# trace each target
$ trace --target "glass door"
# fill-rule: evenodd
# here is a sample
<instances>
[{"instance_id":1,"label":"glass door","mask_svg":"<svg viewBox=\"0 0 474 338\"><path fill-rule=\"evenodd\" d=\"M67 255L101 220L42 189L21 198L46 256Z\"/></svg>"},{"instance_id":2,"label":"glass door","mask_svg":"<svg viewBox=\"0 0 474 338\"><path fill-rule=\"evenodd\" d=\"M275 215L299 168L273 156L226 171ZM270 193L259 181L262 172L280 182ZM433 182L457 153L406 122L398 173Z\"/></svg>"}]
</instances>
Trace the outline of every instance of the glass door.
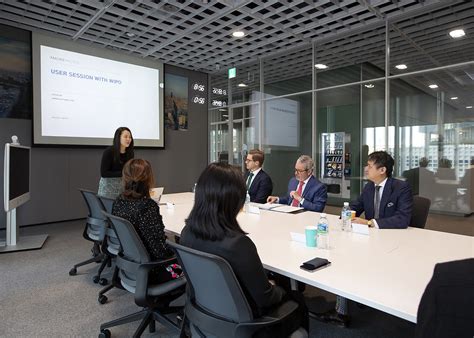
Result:
<instances>
[{"instance_id":1,"label":"glass door","mask_svg":"<svg viewBox=\"0 0 474 338\"><path fill-rule=\"evenodd\" d=\"M259 144L258 136L259 116L259 104L252 104L231 108L232 112L232 163L245 171L245 159L249 150L258 148Z\"/></svg>"},{"instance_id":2,"label":"glass door","mask_svg":"<svg viewBox=\"0 0 474 338\"><path fill-rule=\"evenodd\" d=\"M210 156L210 162L223 162L232 164L245 171L245 159L249 150L254 149L259 147L259 103L255 104L249 104L215 109L209 110L210 130L209 132Z\"/></svg>"},{"instance_id":3,"label":"glass door","mask_svg":"<svg viewBox=\"0 0 474 338\"><path fill-rule=\"evenodd\" d=\"M220 108L209 111L210 128L209 134L210 138L209 142L210 146L210 162L222 162L229 163L229 114L227 108Z\"/></svg>"}]
</instances>

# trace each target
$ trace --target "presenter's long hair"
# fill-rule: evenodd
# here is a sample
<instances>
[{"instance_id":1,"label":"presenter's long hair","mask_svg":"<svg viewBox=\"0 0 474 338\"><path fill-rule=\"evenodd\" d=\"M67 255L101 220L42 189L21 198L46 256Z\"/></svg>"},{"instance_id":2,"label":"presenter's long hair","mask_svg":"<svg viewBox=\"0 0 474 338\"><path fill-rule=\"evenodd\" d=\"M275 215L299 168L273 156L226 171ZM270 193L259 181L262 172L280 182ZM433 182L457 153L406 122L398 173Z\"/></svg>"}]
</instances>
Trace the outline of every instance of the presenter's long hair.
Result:
<instances>
[{"instance_id":1,"label":"presenter's long hair","mask_svg":"<svg viewBox=\"0 0 474 338\"><path fill-rule=\"evenodd\" d=\"M242 173L236 168L230 165L223 163L211 163L202 173L197 182L194 206L185 222L187 227L197 238L214 241L222 239L235 233L240 233L245 234L238 223L236 217L244 205L246 194L246 188Z\"/></svg>"},{"instance_id":2,"label":"presenter's long hair","mask_svg":"<svg viewBox=\"0 0 474 338\"><path fill-rule=\"evenodd\" d=\"M154 184L154 177L151 165L147 160L141 159L130 159L124 166L122 173L122 182L124 187L124 191L121 195L125 198L131 199L150 198L150 189Z\"/></svg>"},{"instance_id":3,"label":"presenter's long hair","mask_svg":"<svg viewBox=\"0 0 474 338\"><path fill-rule=\"evenodd\" d=\"M126 158L125 162L133 158L134 158L134 141L133 136L130 129L127 127L119 127L115 132L113 142L113 148L114 160L116 163L120 163L120 148L121 144L120 140L121 136L124 131L128 131L130 134L132 139L130 145L125 149Z\"/></svg>"}]
</instances>

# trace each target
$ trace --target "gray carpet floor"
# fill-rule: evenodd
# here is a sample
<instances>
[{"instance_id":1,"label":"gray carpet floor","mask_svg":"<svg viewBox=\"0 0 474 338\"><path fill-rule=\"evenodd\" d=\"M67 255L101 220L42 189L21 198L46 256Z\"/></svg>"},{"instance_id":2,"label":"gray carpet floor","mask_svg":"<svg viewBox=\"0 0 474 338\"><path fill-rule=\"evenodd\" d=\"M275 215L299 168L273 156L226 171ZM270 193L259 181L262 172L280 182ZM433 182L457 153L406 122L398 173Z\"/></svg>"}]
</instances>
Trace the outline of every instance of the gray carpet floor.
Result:
<instances>
[{"instance_id":1,"label":"gray carpet floor","mask_svg":"<svg viewBox=\"0 0 474 338\"><path fill-rule=\"evenodd\" d=\"M92 264L78 269L78 275L69 277L68 272L74 264L90 257L91 243L82 238L84 220L21 228L21 235L48 233L50 235L43 248L39 250L0 254L0 337L98 337L100 323L112 320L139 310L133 300L133 296L122 290L113 289L108 294L109 301L101 306L97 301L97 294L101 286L92 282L92 277L99 265ZM310 337L412 337L414 333L414 324L370 308L351 303L350 308L352 323L350 328L344 329L312 320L310 322ZM317 312L334 307L334 296L308 286L305 295L309 309ZM130 337L138 326L138 322L111 328L112 337ZM157 324L155 334L145 333L143 337L176 337L176 334ZM5 237L4 232L0 232L0 237ZM107 272L104 277L111 277Z\"/></svg>"}]
</instances>

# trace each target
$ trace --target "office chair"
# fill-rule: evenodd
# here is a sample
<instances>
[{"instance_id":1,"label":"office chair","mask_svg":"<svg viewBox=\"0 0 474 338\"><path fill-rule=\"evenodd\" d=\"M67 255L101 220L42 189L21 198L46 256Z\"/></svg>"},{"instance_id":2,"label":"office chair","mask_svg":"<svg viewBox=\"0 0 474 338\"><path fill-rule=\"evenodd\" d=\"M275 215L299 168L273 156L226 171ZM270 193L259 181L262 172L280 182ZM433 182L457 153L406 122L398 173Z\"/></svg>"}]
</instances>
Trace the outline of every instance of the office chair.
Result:
<instances>
[{"instance_id":1,"label":"office chair","mask_svg":"<svg viewBox=\"0 0 474 338\"><path fill-rule=\"evenodd\" d=\"M328 193L339 194L341 193L341 186L338 184L325 184L327 189L327 191Z\"/></svg>"},{"instance_id":2,"label":"office chair","mask_svg":"<svg viewBox=\"0 0 474 338\"><path fill-rule=\"evenodd\" d=\"M439 263L435 265L432 277L425 289L420 301L417 313L417 321L414 338L435 338L458 337L474 337L474 311L471 310L474 303L474 258L467 259Z\"/></svg>"},{"instance_id":3,"label":"office chair","mask_svg":"<svg viewBox=\"0 0 474 338\"><path fill-rule=\"evenodd\" d=\"M410 222L410 227L425 228L426 223L431 203L429 199L419 196L413 196L413 205L412 216Z\"/></svg>"},{"instance_id":4,"label":"office chair","mask_svg":"<svg viewBox=\"0 0 474 338\"><path fill-rule=\"evenodd\" d=\"M98 263L103 262L105 255L102 251L101 245L102 245L106 231L107 225L107 218L102 214L103 206L97 197L95 192L82 189L78 189L81 193L88 208L89 213L87 218L85 227L83 232L83 236L85 239L94 242L92 250L93 257L80 263L75 264L69 272L70 277L77 274L77 268L92 263ZM107 285L107 280L100 277L105 265L104 265L99 268L97 275L93 276L93 282L103 285Z\"/></svg>"},{"instance_id":5,"label":"office chair","mask_svg":"<svg viewBox=\"0 0 474 338\"><path fill-rule=\"evenodd\" d=\"M121 249L119 241L114 229L110 225L106 230L106 232L102 249L105 255L105 259L102 261L101 268L106 266L111 267ZM98 302L101 304L105 304L109 298L104 294L116 286L112 282L99 291L98 298ZM102 286L108 283L107 279L101 277L101 281L105 281L105 284L101 283ZM117 268L114 264L114 275Z\"/></svg>"},{"instance_id":6,"label":"office chair","mask_svg":"<svg viewBox=\"0 0 474 338\"><path fill-rule=\"evenodd\" d=\"M190 323L191 332L197 336L216 337L250 337L258 330L271 325L277 324L296 310L298 306L295 301L287 301L269 315L261 318L254 318L251 308L229 263L223 258L186 247L179 244L167 241L168 245L174 249L186 277L187 283L187 298L185 308L185 317ZM308 333L303 329L298 329L292 336L306 337Z\"/></svg>"},{"instance_id":7,"label":"office chair","mask_svg":"<svg viewBox=\"0 0 474 338\"><path fill-rule=\"evenodd\" d=\"M159 284L152 284L149 281L149 275L152 269L168 264L176 258L171 258L153 262L151 261L147 251L131 223L126 220L107 213L104 213L111 222L120 242L121 250L117 256L116 261L116 268L112 282L118 287L122 288L134 294L135 303L139 306L143 308L143 310L109 322L101 324L99 338L108 338L111 334L108 328L128 323L142 319L142 320L133 337L140 337L148 325L151 333L155 331L155 320L159 321L161 324L178 332L180 328L178 324L173 322L164 315L176 312L183 308L170 306L170 303L183 294L186 282L185 278L183 277Z\"/></svg>"},{"instance_id":8,"label":"office chair","mask_svg":"<svg viewBox=\"0 0 474 338\"><path fill-rule=\"evenodd\" d=\"M120 251L120 243L116 234L109 220L107 218L108 225L105 234L102 246L102 250L105 255L105 259L102 261L101 268L103 268L106 266L111 267L117 255ZM102 204L103 208L103 212L112 213L112 209L114 201L114 199L102 196L97 196ZM111 283L99 291L98 298L98 302L101 304L105 304L109 298L104 294L116 286L112 283ZM116 267L114 267L115 272ZM105 282L107 280L104 278Z\"/></svg>"},{"instance_id":9,"label":"office chair","mask_svg":"<svg viewBox=\"0 0 474 338\"><path fill-rule=\"evenodd\" d=\"M112 213L113 204L115 200L111 198L103 196L101 196L97 195L97 196L101 202L104 208L103 210L104 210L108 213Z\"/></svg>"}]
</instances>

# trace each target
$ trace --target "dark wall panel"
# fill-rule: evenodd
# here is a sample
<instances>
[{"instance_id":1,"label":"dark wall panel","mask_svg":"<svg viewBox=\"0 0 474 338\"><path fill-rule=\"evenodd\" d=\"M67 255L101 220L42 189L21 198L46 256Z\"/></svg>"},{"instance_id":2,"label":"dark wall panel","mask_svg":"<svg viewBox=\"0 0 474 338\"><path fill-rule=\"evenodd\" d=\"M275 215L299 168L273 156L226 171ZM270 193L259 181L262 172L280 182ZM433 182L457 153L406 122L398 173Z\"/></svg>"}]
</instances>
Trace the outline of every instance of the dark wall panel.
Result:
<instances>
[{"instance_id":1,"label":"dark wall panel","mask_svg":"<svg viewBox=\"0 0 474 338\"><path fill-rule=\"evenodd\" d=\"M97 191L100 174L100 164L103 148L51 148L33 147L32 151L31 200L17 209L17 219L20 226L86 217L86 209L81 196L77 189L81 187L87 189ZM165 193L183 192L191 190L200 173L208 163L208 129L207 105L194 105L189 103L189 126L187 131L165 130L165 149L136 149L136 156L148 160L152 163L157 186L165 186ZM6 142L11 142L11 135L18 135L21 144L31 146L32 126L32 120L0 118L0 145L2 149L0 163L3 177L3 147ZM168 71L190 77L190 84L195 77L204 78L207 85L207 74L197 73L174 67L168 67ZM3 207L3 179L0 183L1 195L0 228L4 228L6 216Z\"/></svg>"}]
</instances>

